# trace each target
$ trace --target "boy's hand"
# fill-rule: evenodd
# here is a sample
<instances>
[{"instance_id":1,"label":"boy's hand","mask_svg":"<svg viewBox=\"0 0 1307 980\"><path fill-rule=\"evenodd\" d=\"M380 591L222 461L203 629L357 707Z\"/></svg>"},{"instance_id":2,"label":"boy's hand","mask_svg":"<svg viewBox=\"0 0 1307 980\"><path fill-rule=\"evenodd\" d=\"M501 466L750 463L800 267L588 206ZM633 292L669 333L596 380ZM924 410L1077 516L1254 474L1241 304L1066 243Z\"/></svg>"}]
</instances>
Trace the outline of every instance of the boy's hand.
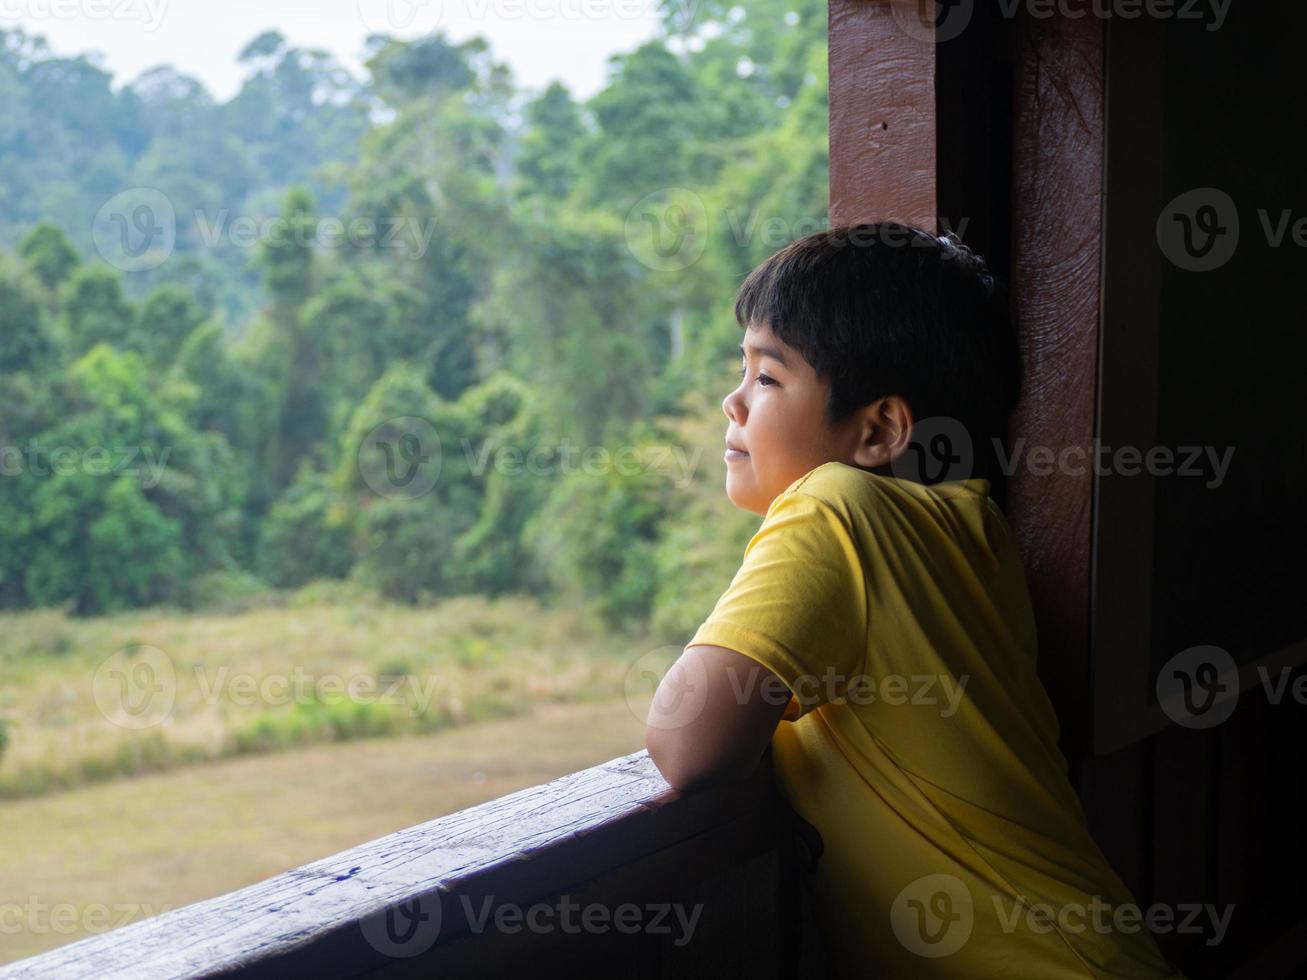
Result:
<instances>
[{"instance_id":1,"label":"boy's hand","mask_svg":"<svg viewBox=\"0 0 1307 980\"><path fill-rule=\"evenodd\" d=\"M677 790L687 790L745 777L755 769L791 698L781 679L760 663L733 650L715 645L689 646L664 677L655 694L646 723L646 748L663 777Z\"/></svg>"}]
</instances>

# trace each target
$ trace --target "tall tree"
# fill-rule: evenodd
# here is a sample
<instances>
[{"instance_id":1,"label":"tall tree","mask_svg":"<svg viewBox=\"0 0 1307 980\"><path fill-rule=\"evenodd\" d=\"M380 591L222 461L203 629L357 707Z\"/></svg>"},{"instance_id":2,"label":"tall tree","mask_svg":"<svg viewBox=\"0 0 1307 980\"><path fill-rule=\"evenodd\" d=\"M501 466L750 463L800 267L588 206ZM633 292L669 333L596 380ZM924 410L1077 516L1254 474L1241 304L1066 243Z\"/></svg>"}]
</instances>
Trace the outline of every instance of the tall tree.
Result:
<instances>
[{"instance_id":1,"label":"tall tree","mask_svg":"<svg viewBox=\"0 0 1307 980\"><path fill-rule=\"evenodd\" d=\"M79 268L70 276L61 293L61 303L66 332L75 353L81 354L100 342L126 349L137 341L134 332L136 317L133 307L124 294L121 277L116 271L102 265L87 265Z\"/></svg>"},{"instance_id":2,"label":"tall tree","mask_svg":"<svg viewBox=\"0 0 1307 980\"><path fill-rule=\"evenodd\" d=\"M300 312L313 291L316 264L314 246L318 230L313 197L304 188L294 188L286 194L276 232L261 244L258 261L270 302L267 313L269 369L278 395L265 462L278 488L288 486L294 478L300 458L314 447L325 431L326 410L321 391L322 351L312 324L304 323Z\"/></svg>"},{"instance_id":3,"label":"tall tree","mask_svg":"<svg viewBox=\"0 0 1307 980\"><path fill-rule=\"evenodd\" d=\"M33 227L22 239L19 245L18 253L52 297L80 264L80 257L76 249L61 228L49 221L42 221Z\"/></svg>"}]
</instances>

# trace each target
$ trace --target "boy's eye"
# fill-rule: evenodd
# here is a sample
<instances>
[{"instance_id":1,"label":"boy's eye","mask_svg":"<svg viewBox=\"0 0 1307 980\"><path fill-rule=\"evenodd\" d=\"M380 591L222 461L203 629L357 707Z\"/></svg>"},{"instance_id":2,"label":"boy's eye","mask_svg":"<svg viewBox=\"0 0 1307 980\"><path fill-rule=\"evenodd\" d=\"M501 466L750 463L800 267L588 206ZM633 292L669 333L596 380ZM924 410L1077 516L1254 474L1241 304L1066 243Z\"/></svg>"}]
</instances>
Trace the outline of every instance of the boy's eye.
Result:
<instances>
[{"instance_id":1,"label":"boy's eye","mask_svg":"<svg viewBox=\"0 0 1307 980\"><path fill-rule=\"evenodd\" d=\"M778 383L775 380L760 372L758 376L758 380L761 385L766 386ZM741 367L739 373L739 377L743 378L745 376L747 368Z\"/></svg>"}]
</instances>

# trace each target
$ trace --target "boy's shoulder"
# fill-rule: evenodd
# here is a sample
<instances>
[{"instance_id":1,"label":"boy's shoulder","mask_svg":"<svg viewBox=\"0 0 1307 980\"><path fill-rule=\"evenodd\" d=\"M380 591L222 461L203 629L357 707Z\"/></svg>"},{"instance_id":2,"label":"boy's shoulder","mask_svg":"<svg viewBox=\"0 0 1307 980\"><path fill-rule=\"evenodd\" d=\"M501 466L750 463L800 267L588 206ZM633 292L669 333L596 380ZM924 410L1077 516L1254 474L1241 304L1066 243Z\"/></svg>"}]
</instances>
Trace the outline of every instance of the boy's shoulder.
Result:
<instances>
[{"instance_id":1,"label":"boy's shoulder","mask_svg":"<svg viewBox=\"0 0 1307 980\"><path fill-rule=\"evenodd\" d=\"M792 482L773 502L773 509L782 501L797 494L814 497L846 516L858 513L867 516L874 516L880 507L890 505L898 513L937 511L944 504L980 503L987 508L996 507L989 495L990 483L981 477L928 486L905 479L880 474L838 461L829 461L815 467Z\"/></svg>"},{"instance_id":2,"label":"boy's shoulder","mask_svg":"<svg viewBox=\"0 0 1307 980\"><path fill-rule=\"evenodd\" d=\"M796 479L778 496L777 500L799 493L818 498L827 503L833 505L881 492L876 482L885 479L863 469L837 461L829 461L811 469Z\"/></svg>"},{"instance_id":3,"label":"boy's shoulder","mask_svg":"<svg viewBox=\"0 0 1307 980\"><path fill-rule=\"evenodd\" d=\"M988 479L973 478L929 486L909 480L881 474L839 461L829 461L811 469L791 483L780 496L800 492L821 498L831 503L851 497L865 497L885 494L927 501L939 501L958 497L962 499L988 497L990 487Z\"/></svg>"}]
</instances>

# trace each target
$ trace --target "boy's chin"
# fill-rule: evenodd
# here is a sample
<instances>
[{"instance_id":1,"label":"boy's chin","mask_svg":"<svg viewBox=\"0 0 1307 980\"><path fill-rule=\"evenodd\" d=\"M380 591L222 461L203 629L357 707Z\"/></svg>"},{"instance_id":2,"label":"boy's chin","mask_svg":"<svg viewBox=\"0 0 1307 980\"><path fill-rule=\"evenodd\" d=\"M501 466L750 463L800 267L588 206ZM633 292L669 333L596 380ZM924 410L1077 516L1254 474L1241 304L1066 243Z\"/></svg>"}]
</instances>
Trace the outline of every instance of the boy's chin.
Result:
<instances>
[{"instance_id":1,"label":"boy's chin","mask_svg":"<svg viewBox=\"0 0 1307 980\"><path fill-rule=\"evenodd\" d=\"M726 491L728 498L737 508L762 516L766 514L768 507L760 504L759 495L754 487L747 488L738 485L741 481L733 480L729 474L726 480Z\"/></svg>"}]
</instances>

